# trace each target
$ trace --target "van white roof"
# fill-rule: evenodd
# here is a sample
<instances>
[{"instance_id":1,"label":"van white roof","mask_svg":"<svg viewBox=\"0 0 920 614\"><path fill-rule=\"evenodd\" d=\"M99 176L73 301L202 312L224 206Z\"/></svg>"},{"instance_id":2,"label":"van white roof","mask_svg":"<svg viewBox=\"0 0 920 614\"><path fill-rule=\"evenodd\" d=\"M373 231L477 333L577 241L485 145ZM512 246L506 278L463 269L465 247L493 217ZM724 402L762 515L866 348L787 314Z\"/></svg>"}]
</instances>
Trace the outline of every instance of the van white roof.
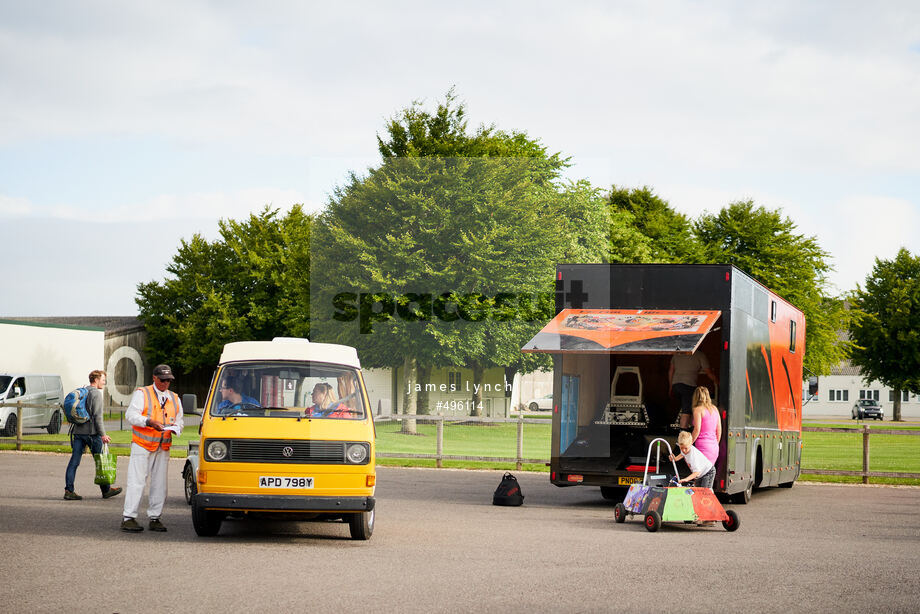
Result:
<instances>
[{"instance_id":1,"label":"van white roof","mask_svg":"<svg viewBox=\"0 0 920 614\"><path fill-rule=\"evenodd\" d=\"M221 364L230 362L256 360L281 360L314 361L345 365L360 368L360 364L356 349L349 346L334 344L314 343L302 338L277 337L270 341L254 341L234 342L225 345L220 360Z\"/></svg>"}]
</instances>

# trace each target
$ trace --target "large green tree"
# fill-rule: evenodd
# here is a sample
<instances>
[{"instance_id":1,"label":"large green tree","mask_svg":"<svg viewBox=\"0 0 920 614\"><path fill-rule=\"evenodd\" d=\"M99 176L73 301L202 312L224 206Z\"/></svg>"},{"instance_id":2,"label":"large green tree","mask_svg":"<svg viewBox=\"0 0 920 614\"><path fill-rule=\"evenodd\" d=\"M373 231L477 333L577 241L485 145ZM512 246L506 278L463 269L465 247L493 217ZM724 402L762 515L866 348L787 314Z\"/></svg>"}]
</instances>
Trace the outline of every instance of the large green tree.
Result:
<instances>
[{"instance_id":1,"label":"large green tree","mask_svg":"<svg viewBox=\"0 0 920 614\"><path fill-rule=\"evenodd\" d=\"M361 177L354 175L333 196L315 231L313 325L318 336L357 346L369 366L403 366L407 382L419 381L431 366L471 366L476 386L487 367L512 365L532 369L540 358L522 357L519 349L551 314L554 263L570 258L601 262L610 251L610 228L604 200L583 182L560 187L557 179L567 161L524 133L502 131L491 125L468 130L465 107L450 93L431 113L416 102L393 117L378 143L383 162ZM617 226L618 247L628 252L627 227ZM361 330L362 313L374 320L371 330ZM405 406L411 414L418 401L410 395ZM337 294L344 309L332 313ZM478 397L473 397L474 414L478 412ZM449 304L449 314L438 310Z\"/></svg>"},{"instance_id":2,"label":"large green tree","mask_svg":"<svg viewBox=\"0 0 920 614\"><path fill-rule=\"evenodd\" d=\"M635 229L646 239L646 246L649 252L648 261L667 263L688 263L699 262L702 258L701 247L688 217L674 210L668 202L656 195L649 186L630 189L613 185L608 194L608 202L612 213L626 213L630 215Z\"/></svg>"},{"instance_id":3,"label":"large green tree","mask_svg":"<svg viewBox=\"0 0 920 614\"><path fill-rule=\"evenodd\" d=\"M900 421L902 391L920 392L920 258L901 248L893 260L877 260L863 287L857 287L853 299L854 318L849 330L854 346L851 353L851 361L861 368L864 378L867 382L878 380L895 391L893 420Z\"/></svg>"},{"instance_id":4,"label":"large green tree","mask_svg":"<svg viewBox=\"0 0 920 614\"><path fill-rule=\"evenodd\" d=\"M182 240L177 253L167 268L167 279L139 284L136 302L148 335L146 351L151 361L177 363L186 374L198 370L209 372L217 362L224 344L232 341L268 339L280 335L309 335L309 317L310 227L313 220L296 204L286 215L267 207L243 221L223 220L219 222L220 239L209 241L197 234L188 240Z\"/></svg>"},{"instance_id":5,"label":"large green tree","mask_svg":"<svg viewBox=\"0 0 920 614\"><path fill-rule=\"evenodd\" d=\"M848 315L843 303L830 297L827 275L832 269L828 261L828 253L821 248L816 238L799 233L794 222L777 210L766 209L749 200L732 203L716 214L704 214L694 223L694 231L701 245L703 262L733 264L746 272L801 310L806 316L806 353L804 359L805 368L817 374L824 374L846 357L847 344L839 339L838 332L847 328Z\"/></svg>"}]
</instances>

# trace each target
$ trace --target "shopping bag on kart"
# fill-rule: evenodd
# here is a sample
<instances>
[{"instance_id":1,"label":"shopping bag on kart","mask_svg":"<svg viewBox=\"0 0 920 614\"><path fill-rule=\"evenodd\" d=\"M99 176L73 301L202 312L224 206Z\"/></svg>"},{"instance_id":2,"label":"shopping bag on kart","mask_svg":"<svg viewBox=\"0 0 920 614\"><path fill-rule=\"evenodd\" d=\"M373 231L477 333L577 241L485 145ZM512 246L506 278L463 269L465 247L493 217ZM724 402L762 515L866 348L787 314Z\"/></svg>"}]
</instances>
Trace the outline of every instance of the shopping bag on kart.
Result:
<instances>
[{"instance_id":1,"label":"shopping bag on kart","mask_svg":"<svg viewBox=\"0 0 920 614\"><path fill-rule=\"evenodd\" d=\"M107 444L104 444L101 453L93 455L96 468L94 483L101 485L110 485L115 484L117 463L115 454L110 452Z\"/></svg>"}]
</instances>

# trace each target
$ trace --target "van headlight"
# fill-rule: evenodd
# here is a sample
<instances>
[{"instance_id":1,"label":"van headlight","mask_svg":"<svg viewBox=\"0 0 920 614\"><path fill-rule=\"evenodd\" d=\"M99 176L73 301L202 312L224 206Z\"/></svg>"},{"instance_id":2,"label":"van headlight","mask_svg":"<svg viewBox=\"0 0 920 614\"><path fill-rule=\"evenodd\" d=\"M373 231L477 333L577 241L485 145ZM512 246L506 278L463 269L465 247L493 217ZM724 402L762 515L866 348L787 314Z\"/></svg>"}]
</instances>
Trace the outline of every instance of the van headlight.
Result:
<instances>
[{"instance_id":1,"label":"van headlight","mask_svg":"<svg viewBox=\"0 0 920 614\"><path fill-rule=\"evenodd\" d=\"M207 444L206 453L208 460L215 461L222 461L226 459L228 454L228 447L226 442L217 440L219 441L212 441Z\"/></svg>"},{"instance_id":2,"label":"van headlight","mask_svg":"<svg viewBox=\"0 0 920 614\"><path fill-rule=\"evenodd\" d=\"M366 462L368 458L368 448L366 444L360 443L352 443L347 446L346 453L346 459L348 463L355 464L362 464Z\"/></svg>"}]
</instances>

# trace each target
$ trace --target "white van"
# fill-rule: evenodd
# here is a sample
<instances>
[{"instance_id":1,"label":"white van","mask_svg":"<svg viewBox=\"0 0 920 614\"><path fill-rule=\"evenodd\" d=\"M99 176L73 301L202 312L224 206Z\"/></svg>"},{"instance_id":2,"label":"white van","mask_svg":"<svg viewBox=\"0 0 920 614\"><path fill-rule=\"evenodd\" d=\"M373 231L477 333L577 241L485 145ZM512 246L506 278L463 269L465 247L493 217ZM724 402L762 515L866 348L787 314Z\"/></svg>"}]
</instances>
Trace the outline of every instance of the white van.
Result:
<instances>
[{"instance_id":1,"label":"white van","mask_svg":"<svg viewBox=\"0 0 920 614\"><path fill-rule=\"evenodd\" d=\"M54 434L60 432L63 416L61 406L64 396L60 375L0 373L0 405L0 429L5 436L15 436L17 429L17 402L30 405L47 405L43 408L31 407L22 407L22 426L28 428L45 428L49 433Z\"/></svg>"}]
</instances>

